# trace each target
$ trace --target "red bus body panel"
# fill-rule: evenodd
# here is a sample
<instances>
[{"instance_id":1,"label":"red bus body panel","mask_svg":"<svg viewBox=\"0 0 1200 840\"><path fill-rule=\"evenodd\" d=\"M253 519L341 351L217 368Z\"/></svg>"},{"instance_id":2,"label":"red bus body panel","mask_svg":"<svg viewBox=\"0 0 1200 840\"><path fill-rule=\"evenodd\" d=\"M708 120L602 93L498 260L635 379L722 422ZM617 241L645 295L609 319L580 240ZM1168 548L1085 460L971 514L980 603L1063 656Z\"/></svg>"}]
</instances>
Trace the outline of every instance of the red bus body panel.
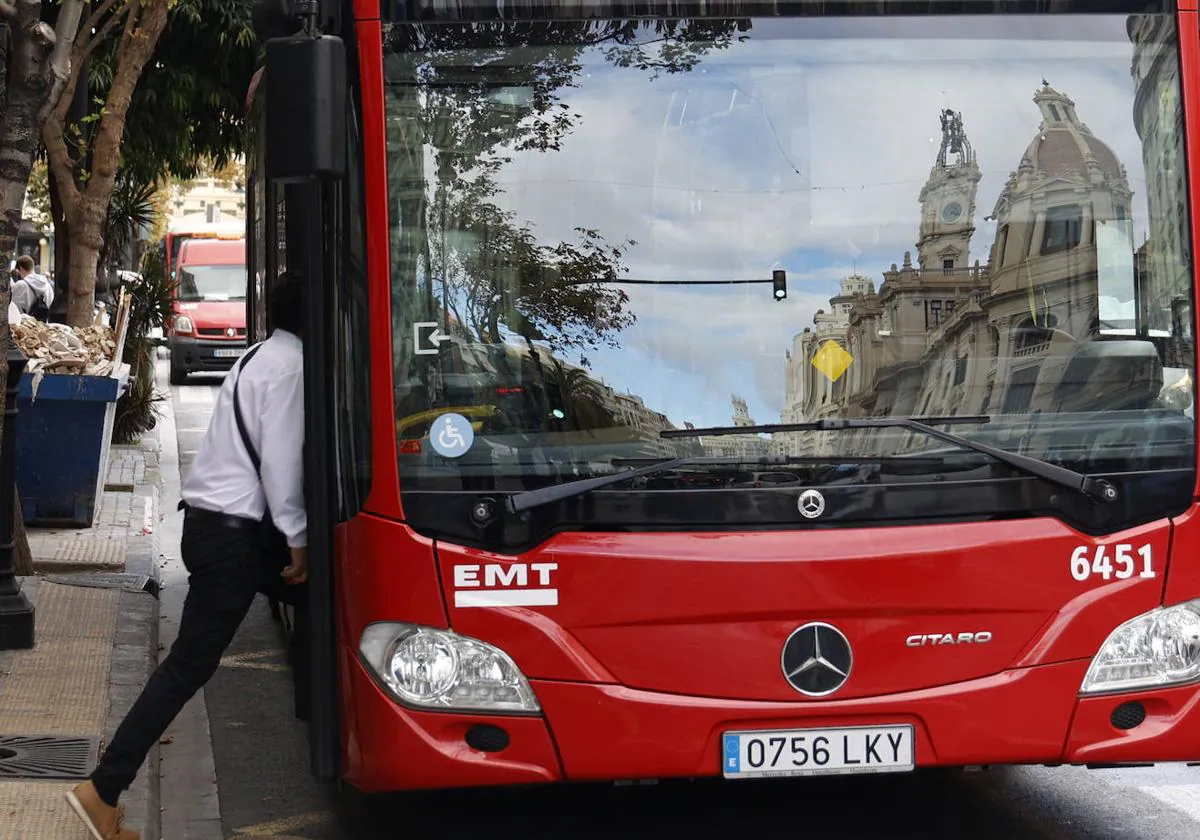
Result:
<instances>
[{"instance_id":1,"label":"red bus body panel","mask_svg":"<svg viewBox=\"0 0 1200 840\"><path fill-rule=\"evenodd\" d=\"M618 684L638 689L739 700L806 702L781 676L780 651L790 632L809 621L830 621L854 640L854 668L838 700L914 691L980 678L1006 670L1091 657L1116 625L1160 603L1162 577L1103 582L1097 576L1082 584L1071 577L1068 563L1075 546L1094 542L1053 520L1033 520L1016 530L1008 523L825 531L721 534L568 534L520 557L520 565L554 564L559 604L542 612L530 609L455 608L450 599L450 624L457 632L487 640L504 639L504 648L529 677L579 681L586 678L578 669L566 670L557 649L565 644L593 656ZM512 566L505 558L441 544L437 553L447 593L476 592L454 588L454 567ZM1170 525L1163 522L1103 541L1152 545L1156 556L1166 555ZM991 632L990 642L905 645L910 636ZM543 628L549 618L562 634L550 640Z\"/></svg>"},{"instance_id":2,"label":"red bus body panel","mask_svg":"<svg viewBox=\"0 0 1200 840\"><path fill-rule=\"evenodd\" d=\"M807 534L801 539L787 533L563 535L516 560L430 541L397 522L362 515L340 531L338 588L343 641L344 736L347 780L364 790L718 774L720 733L731 728L782 728L911 723L917 734L917 761L923 765L1181 760L1200 758L1194 686L1079 699L1078 690L1091 658L1113 628L1161 603L1166 569L1156 565L1154 578L1077 582L1068 571L1072 547L1122 542L1152 545L1155 557L1200 538L1200 519L1194 509L1173 524L1163 521L1094 541L1052 520L1031 520L1019 530L1000 522ZM401 707L380 688L356 655L356 641L369 623L386 619L447 628L494 643L509 653L532 682L545 718L419 712ZM790 689L781 677L778 653L789 632L808 620L831 620L855 640L855 672L836 700L809 700ZM455 608L455 566L484 567L491 562L511 573L512 563L551 563L560 604L553 607ZM497 755L466 748L462 735L473 723L492 723L508 730L513 744ZM965 627L994 633L988 642L908 647L907 638ZM1108 720L1115 706L1136 699L1147 705L1147 721L1129 733L1116 730ZM1187 592L1175 587L1183 599L1200 597L1200 585Z\"/></svg>"},{"instance_id":3,"label":"red bus body panel","mask_svg":"<svg viewBox=\"0 0 1200 840\"><path fill-rule=\"evenodd\" d=\"M733 728L785 728L909 723L914 727L917 765L1149 762L1200 759L1200 690L1196 685L1082 697L1078 693L1090 661L1118 624L1156 607L1200 598L1200 509L1119 533L1090 538L1053 519L926 526L767 533L565 533L519 556L503 556L425 539L404 524L397 462L392 373L383 67L378 2L355 1L365 143L367 236L370 265L373 483L364 512L337 529L336 571L344 777L365 791L720 774L720 733ZM375 621L409 622L453 630L500 646L529 677L544 714L520 716L427 712L404 707L379 686L357 654L362 628ZM781 675L779 651L789 632L813 619L836 623L854 642L854 671L836 699L808 699L790 688ZM1192 207L1200 205L1200 37L1194 2L1179 17ZM488 588L457 583L493 579L520 580L514 566L525 568L525 588L540 584L534 563L548 570L558 603L543 607L456 607L456 592ZM1073 550L1101 545L1150 546L1155 576L1077 581L1069 569ZM466 746L464 732L477 722L501 726L512 739L507 749L489 755ZM1145 705L1146 722L1125 732L1110 723L1113 709L1132 700ZM910 636L991 632L991 641L911 646ZM1200 212L1192 212L1193 241L1200 241Z\"/></svg>"}]
</instances>

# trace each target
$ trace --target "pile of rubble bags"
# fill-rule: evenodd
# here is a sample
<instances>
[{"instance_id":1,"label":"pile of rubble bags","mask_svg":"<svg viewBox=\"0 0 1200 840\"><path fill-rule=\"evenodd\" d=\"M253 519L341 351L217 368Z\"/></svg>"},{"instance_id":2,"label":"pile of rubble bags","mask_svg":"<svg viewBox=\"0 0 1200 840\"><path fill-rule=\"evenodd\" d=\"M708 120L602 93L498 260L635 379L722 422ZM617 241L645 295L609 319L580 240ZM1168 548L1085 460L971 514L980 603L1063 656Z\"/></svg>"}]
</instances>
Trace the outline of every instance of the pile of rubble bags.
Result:
<instances>
[{"instance_id":1,"label":"pile of rubble bags","mask_svg":"<svg viewBox=\"0 0 1200 840\"><path fill-rule=\"evenodd\" d=\"M44 374L61 374L105 377L112 373L115 365L116 339L113 329L107 326L92 326L74 329L64 324L43 322L29 316L22 316L10 323L13 338L29 360L24 370L34 376L35 389Z\"/></svg>"}]
</instances>

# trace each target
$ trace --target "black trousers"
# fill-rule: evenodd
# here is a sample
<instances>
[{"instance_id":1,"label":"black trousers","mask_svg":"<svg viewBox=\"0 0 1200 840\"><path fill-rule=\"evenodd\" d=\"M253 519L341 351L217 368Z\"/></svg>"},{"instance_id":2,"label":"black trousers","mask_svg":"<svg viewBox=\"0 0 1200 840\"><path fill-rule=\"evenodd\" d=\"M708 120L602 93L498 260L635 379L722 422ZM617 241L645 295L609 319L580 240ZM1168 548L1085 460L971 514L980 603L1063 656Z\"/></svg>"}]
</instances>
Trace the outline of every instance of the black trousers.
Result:
<instances>
[{"instance_id":1,"label":"black trousers","mask_svg":"<svg viewBox=\"0 0 1200 840\"><path fill-rule=\"evenodd\" d=\"M181 547L182 560L189 573L189 584L176 641L143 690L106 749L91 777L100 798L114 806L122 792L131 785L147 755L188 701L211 679L257 594L260 564L255 530L248 527L233 527L221 518L190 509L185 513Z\"/></svg>"}]
</instances>

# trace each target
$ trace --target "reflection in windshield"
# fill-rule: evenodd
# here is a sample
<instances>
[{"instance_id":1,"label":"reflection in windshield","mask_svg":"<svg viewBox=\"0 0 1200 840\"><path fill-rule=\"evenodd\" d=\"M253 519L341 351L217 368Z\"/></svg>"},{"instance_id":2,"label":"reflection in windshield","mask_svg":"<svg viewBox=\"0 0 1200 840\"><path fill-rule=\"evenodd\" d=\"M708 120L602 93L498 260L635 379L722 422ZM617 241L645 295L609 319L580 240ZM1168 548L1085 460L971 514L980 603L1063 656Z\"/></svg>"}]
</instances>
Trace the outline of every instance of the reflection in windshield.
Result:
<instances>
[{"instance_id":1,"label":"reflection in windshield","mask_svg":"<svg viewBox=\"0 0 1200 840\"><path fill-rule=\"evenodd\" d=\"M183 301L238 301L245 300L247 285L247 276L245 267L236 265L189 265L180 269L178 297Z\"/></svg>"},{"instance_id":2,"label":"reflection in windshield","mask_svg":"<svg viewBox=\"0 0 1200 840\"><path fill-rule=\"evenodd\" d=\"M863 429L850 433L791 432L662 439L662 430L814 421L827 418L987 415L992 422L958 432L1086 472L1188 465L1191 442L1159 462L1127 440L1131 429L1193 417L1194 365L1182 132L1174 21L1171 15L995 15L888 19L804 18L388 25L386 56L398 432L409 488L518 490L614 471L613 459L707 455L745 458L901 455L940 445L904 430ZM439 454L427 438L431 419L445 412L463 416L475 433L466 453ZM790 487L797 472L730 470L720 486ZM1063 428L1081 440L1066 447Z\"/></svg>"}]
</instances>

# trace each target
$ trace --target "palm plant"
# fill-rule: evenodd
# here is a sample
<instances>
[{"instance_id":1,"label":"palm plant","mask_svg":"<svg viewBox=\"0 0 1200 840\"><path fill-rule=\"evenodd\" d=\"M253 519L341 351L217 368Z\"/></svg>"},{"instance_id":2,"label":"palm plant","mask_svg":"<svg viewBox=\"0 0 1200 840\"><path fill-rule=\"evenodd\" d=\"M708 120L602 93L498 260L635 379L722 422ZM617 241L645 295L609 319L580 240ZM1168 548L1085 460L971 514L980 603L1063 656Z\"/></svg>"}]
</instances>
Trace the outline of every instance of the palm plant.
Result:
<instances>
[{"instance_id":1,"label":"palm plant","mask_svg":"<svg viewBox=\"0 0 1200 840\"><path fill-rule=\"evenodd\" d=\"M553 358L548 378L558 388L569 425L580 430L602 429L610 427L616 423L612 413L606 404L604 386L581 368L566 365L557 358Z\"/></svg>"},{"instance_id":2,"label":"palm plant","mask_svg":"<svg viewBox=\"0 0 1200 840\"><path fill-rule=\"evenodd\" d=\"M148 229L153 223L155 215L154 199L158 188L156 183L140 182L122 173L118 178L108 210L103 233L104 245L100 255L99 269L119 268L121 260L135 242L139 232Z\"/></svg>"},{"instance_id":3,"label":"palm plant","mask_svg":"<svg viewBox=\"0 0 1200 840\"><path fill-rule=\"evenodd\" d=\"M123 358L130 366L130 388L118 399L112 442L119 444L132 443L157 425L158 405L166 396L155 390L155 342L148 336L151 330L163 327L170 316L174 292L174 282L167 274L163 249L151 246L143 258L141 276L123 286L131 293L132 301Z\"/></svg>"}]
</instances>

